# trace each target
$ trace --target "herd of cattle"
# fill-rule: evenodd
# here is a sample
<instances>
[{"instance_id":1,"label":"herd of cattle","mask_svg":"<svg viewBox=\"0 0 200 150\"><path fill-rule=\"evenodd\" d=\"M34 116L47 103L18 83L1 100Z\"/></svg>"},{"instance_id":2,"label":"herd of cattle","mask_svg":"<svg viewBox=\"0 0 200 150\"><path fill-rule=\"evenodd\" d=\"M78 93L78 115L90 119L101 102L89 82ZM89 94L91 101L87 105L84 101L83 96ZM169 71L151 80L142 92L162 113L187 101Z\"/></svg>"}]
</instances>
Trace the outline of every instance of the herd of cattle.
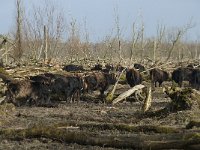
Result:
<instances>
[{"instance_id":1,"label":"herd of cattle","mask_svg":"<svg viewBox=\"0 0 200 150\"><path fill-rule=\"evenodd\" d=\"M143 74L146 73L151 81L152 85L156 87L157 81L160 87L163 82L168 80L172 80L182 87L182 81L189 81L190 86L193 88L200 89L200 69L191 67L191 65L186 67L180 67L176 69L171 73L165 71L157 68L153 68L148 71L144 66L140 64L136 64L131 68L127 68L120 65L115 66L110 64L105 65L105 67L97 63L90 71L84 69L83 66L75 65L68 65L64 66L63 70L73 73L68 73L64 75L59 74L47 73L36 75L23 80L17 80L9 77L4 74L0 74L0 76L7 85L7 90L5 94L5 98L3 102L13 102L16 106L27 105L34 105L39 106L52 104L53 101L66 101L70 102L79 101L82 94L98 90L100 91L100 96L103 96L105 91L108 89L109 85L115 84L117 79L120 72L124 71L126 75L126 80L130 87L140 84L144 81Z\"/></svg>"}]
</instances>

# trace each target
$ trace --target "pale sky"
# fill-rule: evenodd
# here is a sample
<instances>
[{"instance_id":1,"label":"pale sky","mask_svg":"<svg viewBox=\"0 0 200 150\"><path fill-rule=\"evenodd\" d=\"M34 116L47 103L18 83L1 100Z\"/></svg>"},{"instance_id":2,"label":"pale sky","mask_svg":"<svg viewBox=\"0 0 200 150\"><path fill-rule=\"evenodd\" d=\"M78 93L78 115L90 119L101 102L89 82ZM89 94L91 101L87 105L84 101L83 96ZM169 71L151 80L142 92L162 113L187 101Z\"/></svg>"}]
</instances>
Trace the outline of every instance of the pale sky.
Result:
<instances>
[{"instance_id":1,"label":"pale sky","mask_svg":"<svg viewBox=\"0 0 200 150\"><path fill-rule=\"evenodd\" d=\"M115 28L115 19L116 11L119 16L119 21L122 32L122 37L126 39L131 38L131 30L133 22L139 23L143 20L145 28L145 33L146 37L156 36L157 25L160 24L164 25L168 28L181 27L185 25L192 20L192 23L196 25L187 33L187 39L192 40L200 40L200 0L50 0L58 6L63 9L64 15L66 20L70 20L70 16L76 19L80 26L84 26L83 25L84 20L86 20L89 33L91 41L102 40L106 36L111 35L112 28ZM1 0L0 11L0 34L6 34L11 31L14 25L15 9L15 0ZM44 0L22 0L27 12L31 11L32 5L40 6L44 5ZM116 35L116 32L112 33Z\"/></svg>"}]
</instances>

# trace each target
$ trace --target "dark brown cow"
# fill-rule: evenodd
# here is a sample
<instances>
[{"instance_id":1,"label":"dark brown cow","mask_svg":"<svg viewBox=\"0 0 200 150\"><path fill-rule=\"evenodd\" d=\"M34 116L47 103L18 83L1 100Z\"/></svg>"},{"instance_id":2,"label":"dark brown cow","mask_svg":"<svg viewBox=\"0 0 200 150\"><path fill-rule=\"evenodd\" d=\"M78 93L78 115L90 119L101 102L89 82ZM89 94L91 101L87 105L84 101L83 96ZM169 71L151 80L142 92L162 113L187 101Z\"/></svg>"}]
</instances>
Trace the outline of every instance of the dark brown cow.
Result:
<instances>
[{"instance_id":1,"label":"dark brown cow","mask_svg":"<svg viewBox=\"0 0 200 150\"><path fill-rule=\"evenodd\" d=\"M26 105L38 105L36 106L43 105L50 105L48 89L44 84L40 84L39 82L35 82L30 80L16 80L4 74L0 74L0 78L2 78L4 83L6 83L7 86L6 97L3 102L10 102L17 106Z\"/></svg>"},{"instance_id":2,"label":"dark brown cow","mask_svg":"<svg viewBox=\"0 0 200 150\"><path fill-rule=\"evenodd\" d=\"M47 76L45 75L47 74L41 74L34 76L30 76L29 78L31 81L38 82L43 84L50 85L52 80L52 78Z\"/></svg>"},{"instance_id":3,"label":"dark brown cow","mask_svg":"<svg viewBox=\"0 0 200 150\"><path fill-rule=\"evenodd\" d=\"M63 67L63 71L64 70L68 72L80 71L84 71L84 70L83 66L79 65L69 64L70 65L66 65Z\"/></svg>"},{"instance_id":4,"label":"dark brown cow","mask_svg":"<svg viewBox=\"0 0 200 150\"><path fill-rule=\"evenodd\" d=\"M177 82L179 86L182 87L182 82L185 81L189 81L190 83L191 77L191 73L192 75L193 68L189 67L180 67L176 69L172 72L172 80L176 82L176 84Z\"/></svg>"},{"instance_id":5,"label":"dark brown cow","mask_svg":"<svg viewBox=\"0 0 200 150\"><path fill-rule=\"evenodd\" d=\"M51 105L49 91L48 87L47 87L43 84L29 80L22 80L20 81L14 80L12 81L7 83L7 86L6 97L4 101L5 102L10 102L17 106L28 105L44 106L49 106Z\"/></svg>"},{"instance_id":6,"label":"dark brown cow","mask_svg":"<svg viewBox=\"0 0 200 150\"><path fill-rule=\"evenodd\" d=\"M58 74L46 73L44 74L39 75L29 78L31 79L38 82L48 85L51 95L51 97L55 100L60 100L73 102L76 100L80 101L80 95L83 88L83 82L81 78L81 77L74 75L69 75L67 76Z\"/></svg>"},{"instance_id":7,"label":"dark brown cow","mask_svg":"<svg viewBox=\"0 0 200 150\"><path fill-rule=\"evenodd\" d=\"M127 69L126 73L126 77L127 83L131 86L129 87L134 87L136 85L141 84L142 81L142 77L139 71L133 68L128 68L130 69Z\"/></svg>"},{"instance_id":8,"label":"dark brown cow","mask_svg":"<svg viewBox=\"0 0 200 150\"><path fill-rule=\"evenodd\" d=\"M101 71L103 68L104 67L100 64L95 64L93 68L90 69L93 71Z\"/></svg>"},{"instance_id":9,"label":"dark brown cow","mask_svg":"<svg viewBox=\"0 0 200 150\"><path fill-rule=\"evenodd\" d=\"M61 74L44 73L46 74L42 74L30 77L30 81L29 79L19 81L17 80L10 79L8 76L0 74L0 76L7 85L6 97L4 102L11 102L17 106L27 105L46 106L51 106L51 101L56 99L63 100L70 100L70 102L81 99L80 98L80 96L83 89L83 81L81 77L73 75L69 76L59 75Z\"/></svg>"},{"instance_id":10,"label":"dark brown cow","mask_svg":"<svg viewBox=\"0 0 200 150\"><path fill-rule=\"evenodd\" d=\"M194 88L199 90L200 88L200 69L193 69L191 74L190 81L189 81L193 89Z\"/></svg>"},{"instance_id":11,"label":"dark brown cow","mask_svg":"<svg viewBox=\"0 0 200 150\"><path fill-rule=\"evenodd\" d=\"M102 69L103 72L108 73L111 71L114 71L115 69L113 64L106 64L105 67L105 69Z\"/></svg>"},{"instance_id":12,"label":"dark brown cow","mask_svg":"<svg viewBox=\"0 0 200 150\"><path fill-rule=\"evenodd\" d=\"M111 73L97 72L91 72L93 73L86 74L84 78L85 91L92 91L99 90L100 92L100 96L103 96L104 95L104 91L106 91L108 89L109 85L114 84L116 81L115 75L113 73L109 74Z\"/></svg>"},{"instance_id":13,"label":"dark brown cow","mask_svg":"<svg viewBox=\"0 0 200 150\"><path fill-rule=\"evenodd\" d=\"M167 81L169 78L169 74L167 72L157 68L153 68L155 69L150 70L150 76L152 84L153 86L154 84L156 88L157 87L157 83L156 85L157 81L159 83L159 87L162 85L163 81Z\"/></svg>"},{"instance_id":14,"label":"dark brown cow","mask_svg":"<svg viewBox=\"0 0 200 150\"><path fill-rule=\"evenodd\" d=\"M145 71L145 67L142 65L138 63L135 63L134 66L134 68L138 70L140 72L141 72Z\"/></svg>"}]
</instances>

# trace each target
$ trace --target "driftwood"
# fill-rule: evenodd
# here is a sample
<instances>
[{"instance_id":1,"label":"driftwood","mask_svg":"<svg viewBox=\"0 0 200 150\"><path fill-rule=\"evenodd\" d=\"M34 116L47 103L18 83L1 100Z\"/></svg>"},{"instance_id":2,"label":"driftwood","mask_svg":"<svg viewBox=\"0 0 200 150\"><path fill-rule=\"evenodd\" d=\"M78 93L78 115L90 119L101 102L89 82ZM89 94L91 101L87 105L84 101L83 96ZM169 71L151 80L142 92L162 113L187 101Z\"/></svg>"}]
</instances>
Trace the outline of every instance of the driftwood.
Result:
<instances>
[{"instance_id":1,"label":"driftwood","mask_svg":"<svg viewBox=\"0 0 200 150\"><path fill-rule=\"evenodd\" d=\"M105 147L123 148L140 149L182 149L194 147L199 149L200 137L200 132L185 132L181 133L161 134L155 134L151 135L143 134L120 134L116 135L110 134L109 135L97 133L82 131L77 128L74 128L66 126L57 126L53 125L49 126L41 125L30 128L8 129L0 129L0 136L5 139L18 140L22 140L26 138L41 138L43 137L51 139L68 143L77 143L83 145L89 145Z\"/></svg>"},{"instance_id":2,"label":"driftwood","mask_svg":"<svg viewBox=\"0 0 200 150\"><path fill-rule=\"evenodd\" d=\"M115 99L112 101L112 103L113 105L123 100L127 97L128 97L135 92L135 91L140 90L144 88L145 88L145 86L140 84L141 85L137 85L125 92L121 94Z\"/></svg>"}]
</instances>

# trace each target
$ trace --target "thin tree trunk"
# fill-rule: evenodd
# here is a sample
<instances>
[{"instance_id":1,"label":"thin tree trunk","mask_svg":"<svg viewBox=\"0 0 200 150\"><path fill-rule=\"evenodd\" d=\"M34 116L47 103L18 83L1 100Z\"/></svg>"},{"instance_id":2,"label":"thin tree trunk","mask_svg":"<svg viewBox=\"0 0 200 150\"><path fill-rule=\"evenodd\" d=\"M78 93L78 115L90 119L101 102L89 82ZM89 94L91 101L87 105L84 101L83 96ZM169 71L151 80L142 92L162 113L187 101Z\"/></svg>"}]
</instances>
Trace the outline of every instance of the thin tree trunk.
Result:
<instances>
[{"instance_id":1,"label":"thin tree trunk","mask_svg":"<svg viewBox=\"0 0 200 150\"><path fill-rule=\"evenodd\" d=\"M48 39L47 34L47 29L45 25L44 26L44 61L45 63L48 59L48 42L47 37Z\"/></svg>"}]
</instances>

